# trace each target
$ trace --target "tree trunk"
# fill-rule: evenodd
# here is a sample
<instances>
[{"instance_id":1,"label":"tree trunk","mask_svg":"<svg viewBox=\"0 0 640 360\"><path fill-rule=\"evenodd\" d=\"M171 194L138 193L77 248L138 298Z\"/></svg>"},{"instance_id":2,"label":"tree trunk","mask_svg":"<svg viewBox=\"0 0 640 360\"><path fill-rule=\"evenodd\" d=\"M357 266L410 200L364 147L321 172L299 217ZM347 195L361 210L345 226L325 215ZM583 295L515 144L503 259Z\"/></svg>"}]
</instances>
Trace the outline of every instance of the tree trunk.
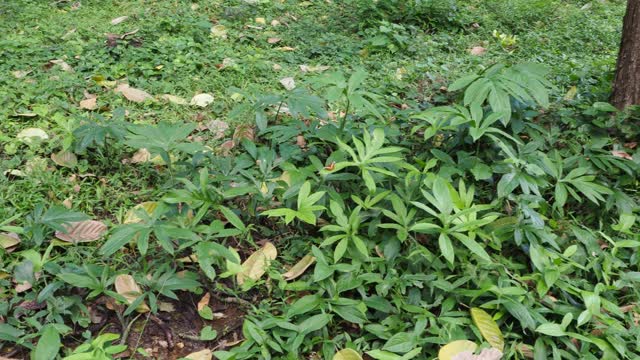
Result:
<instances>
[{"instance_id":1,"label":"tree trunk","mask_svg":"<svg viewBox=\"0 0 640 360\"><path fill-rule=\"evenodd\" d=\"M623 22L623 27L621 44L617 62L615 79L612 96L612 104L621 110L630 105L636 105L640 104L640 0L628 0L626 13Z\"/></svg>"}]
</instances>

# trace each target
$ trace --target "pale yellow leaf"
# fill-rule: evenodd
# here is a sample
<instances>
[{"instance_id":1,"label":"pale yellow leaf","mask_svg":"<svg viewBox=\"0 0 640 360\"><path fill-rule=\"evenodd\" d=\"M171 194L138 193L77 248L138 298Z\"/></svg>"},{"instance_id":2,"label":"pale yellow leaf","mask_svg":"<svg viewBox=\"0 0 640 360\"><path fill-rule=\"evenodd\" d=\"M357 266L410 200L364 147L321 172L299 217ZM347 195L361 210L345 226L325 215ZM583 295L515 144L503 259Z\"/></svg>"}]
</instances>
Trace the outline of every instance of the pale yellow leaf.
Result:
<instances>
[{"instance_id":1,"label":"pale yellow leaf","mask_svg":"<svg viewBox=\"0 0 640 360\"><path fill-rule=\"evenodd\" d=\"M255 22L262 25L266 24L266 19L262 17L257 17L256 19L255 17Z\"/></svg>"},{"instance_id":2,"label":"pale yellow leaf","mask_svg":"<svg viewBox=\"0 0 640 360\"><path fill-rule=\"evenodd\" d=\"M75 154L69 151L62 150L58 152L51 154L51 158L53 162L60 166L71 168L75 167L77 164L77 158Z\"/></svg>"},{"instance_id":3,"label":"pale yellow leaf","mask_svg":"<svg viewBox=\"0 0 640 360\"><path fill-rule=\"evenodd\" d=\"M282 275L285 280L292 280L297 278L303 274L307 269L311 265L315 262L316 258L310 255L306 255L292 267L287 272Z\"/></svg>"},{"instance_id":4,"label":"pale yellow leaf","mask_svg":"<svg viewBox=\"0 0 640 360\"><path fill-rule=\"evenodd\" d=\"M202 93L203 94L198 94L194 96L191 100L190 105L194 105L203 108L207 106L213 102L214 101L214 97L210 94Z\"/></svg>"},{"instance_id":5,"label":"pale yellow leaf","mask_svg":"<svg viewBox=\"0 0 640 360\"><path fill-rule=\"evenodd\" d=\"M81 100L79 104L81 109L89 110L93 110L97 109L97 97L92 97L94 98L86 98L88 99Z\"/></svg>"},{"instance_id":6,"label":"pale yellow leaf","mask_svg":"<svg viewBox=\"0 0 640 360\"><path fill-rule=\"evenodd\" d=\"M457 340L449 343L440 348L438 355L438 360L452 360L454 356L464 352L469 351L473 353L477 348L477 344L468 340Z\"/></svg>"},{"instance_id":7,"label":"pale yellow leaf","mask_svg":"<svg viewBox=\"0 0 640 360\"><path fill-rule=\"evenodd\" d=\"M211 34L213 37L225 39L227 38L227 31L225 26L223 25L216 25L211 28Z\"/></svg>"},{"instance_id":8,"label":"pale yellow leaf","mask_svg":"<svg viewBox=\"0 0 640 360\"><path fill-rule=\"evenodd\" d=\"M168 101L172 103L180 105L184 105L188 104L187 100L181 97L169 94L165 94L160 97L160 98L164 100Z\"/></svg>"},{"instance_id":9,"label":"pale yellow leaf","mask_svg":"<svg viewBox=\"0 0 640 360\"><path fill-rule=\"evenodd\" d=\"M0 246L4 249L8 249L13 247L17 245L21 242L20 238L17 234L13 233L0 233Z\"/></svg>"},{"instance_id":10,"label":"pale yellow leaf","mask_svg":"<svg viewBox=\"0 0 640 360\"><path fill-rule=\"evenodd\" d=\"M116 277L114 285L117 293L123 296L129 304L133 303L138 297L142 295L142 290L131 275L121 274ZM147 312L150 310L144 301L137 309L138 312Z\"/></svg>"},{"instance_id":11,"label":"pale yellow leaf","mask_svg":"<svg viewBox=\"0 0 640 360\"><path fill-rule=\"evenodd\" d=\"M283 86L285 89L290 91L294 89L295 89L296 85L295 86L295 81L293 77L288 77L281 79L280 82Z\"/></svg>"},{"instance_id":12,"label":"pale yellow leaf","mask_svg":"<svg viewBox=\"0 0 640 360\"><path fill-rule=\"evenodd\" d=\"M362 360L362 358L360 354L354 350L349 348L348 348L341 350L336 353L333 358L333 360Z\"/></svg>"},{"instance_id":13,"label":"pale yellow leaf","mask_svg":"<svg viewBox=\"0 0 640 360\"><path fill-rule=\"evenodd\" d=\"M565 95L564 98L565 101L570 101L574 99L576 97L577 93L577 87L575 86L571 86Z\"/></svg>"},{"instance_id":14,"label":"pale yellow leaf","mask_svg":"<svg viewBox=\"0 0 640 360\"><path fill-rule=\"evenodd\" d=\"M57 65L64 71L67 72L73 72L73 68L63 60L57 59L55 60L50 60L49 63Z\"/></svg>"},{"instance_id":15,"label":"pale yellow leaf","mask_svg":"<svg viewBox=\"0 0 640 360\"><path fill-rule=\"evenodd\" d=\"M451 360L500 360L502 357L502 352L494 348L490 348L488 349L483 349L480 354L474 355L472 351L466 351L459 353L451 358Z\"/></svg>"},{"instance_id":16,"label":"pale yellow leaf","mask_svg":"<svg viewBox=\"0 0 640 360\"><path fill-rule=\"evenodd\" d=\"M141 223L144 220L137 215L138 211L142 210L147 213L150 217L158 206L158 202L143 202L130 209L125 216L123 224Z\"/></svg>"},{"instance_id":17,"label":"pale yellow leaf","mask_svg":"<svg viewBox=\"0 0 640 360\"><path fill-rule=\"evenodd\" d=\"M474 323L478 328L480 332L484 338L493 348L503 351L504 347L504 340L503 335L498 326L491 316L486 312L479 308L471 308L471 315Z\"/></svg>"},{"instance_id":18,"label":"pale yellow leaf","mask_svg":"<svg viewBox=\"0 0 640 360\"><path fill-rule=\"evenodd\" d=\"M117 25L123 22L128 19L128 16L121 16L116 18L115 18L111 20L111 24L113 25Z\"/></svg>"},{"instance_id":19,"label":"pale yellow leaf","mask_svg":"<svg viewBox=\"0 0 640 360\"><path fill-rule=\"evenodd\" d=\"M237 281L241 286L247 280L258 280L266 271L269 265L270 261L274 260L277 256L277 250L271 242L267 242L263 247L255 252L242 263L242 271L237 274Z\"/></svg>"},{"instance_id":20,"label":"pale yellow leaf","mask_svg":"<svg viewBox=\"0 0 640 360\"><path fill-rule=\"evenodd\" d=\"M284 46L285 47L281 47L277 48L277 50L285 52L288 52L295 51L295 48L294 47Z\"/></svg>"},{"instance_id":21,"label":"pale yellow leaf","mask_svg":"<svg viewBox=\"0 0 640 360\"><path fill-rule=\"evenodd\" d=\"M281 38L273 37L269 37L271 38L268 38L267 42L270 44L275 44L281 41Z\"/></svg>"},{"instance_id":22,"label":"pale yellow leaf","mask_svg":"<svg viewBox=\"0 0 640 360\"><path fill-rule=\"evenodd\" d=\"M18 140L23 142L27 144L31 144L46 140L49 138L48 134L43 130L39 128L26 128L18 133L16 137Z\"/></svg>"},{"instance_id":23,"label":"pale yellow leaf","mask_svg":"<svg viewBox=\"0 0 640 360\"><path fill-rule=\"evenodd\" d=\"M55 231L55 237L63 241L77 244L78 243L95 241L101 238L107 230L107 226L103 222L92 220L85 220L87 221L73 222L63 225L65 231Z\"/></svg>"},{"instance_id":24,"label":"pale yellow leaf","mask_svg":"<svg viewBox=\"0 0 640 360\"><path fill-rule=\"evenodd\" d=\"M149 100L153 100L153 96L143 90L133 88L126 84L121 83L113 90L117 93L121 93L127 99L131 101L140 103Z\"/></svg>"}]
</instances>

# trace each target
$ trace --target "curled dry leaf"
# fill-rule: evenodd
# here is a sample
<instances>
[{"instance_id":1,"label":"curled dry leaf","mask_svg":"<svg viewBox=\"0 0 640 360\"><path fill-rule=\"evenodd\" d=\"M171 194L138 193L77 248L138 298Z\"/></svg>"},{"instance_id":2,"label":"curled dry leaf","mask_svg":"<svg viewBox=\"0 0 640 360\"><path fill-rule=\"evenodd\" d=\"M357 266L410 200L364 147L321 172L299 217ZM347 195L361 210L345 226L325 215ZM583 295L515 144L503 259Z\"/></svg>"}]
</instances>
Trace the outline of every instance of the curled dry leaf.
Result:
<instances>
[{"instance_id":1,"label":"curled dry leaf","mask_svg":"<svg viewBox=\"0 0 640 360\"><path fill-rule=\"evenodd\" d=\"M78 243L95 241L101 238L107 230L107 226L103 222L92 220L85 220L87 221L73 222L63 225L65 231L56 231L55 237L63 241L76 244Z\"/></svg>"},{"instance_id":2,"label":"curled dry leaf","mask_svg":"<svg viewBox=\"0 0 640 360\"><path fill-rule=\"evenodd\" d=\"M151 159L151 154L146 148L142 148L137 151L133 155L130 160L130 162L135 164L149 162Z\"/></svg>"},{"instance_id":3,"label":"curled dry leaf","mask_svg":"<svg viewBox=\"0 0 640 360\"><path fill-rule=\"evenodd\" d=\"M293 77L287 77L280 80L281 85L282 84L285 89L290 91L296 88L295 82Z\"/></svg>"},{"instance_id":4,"label":"curled dry leaf","mask_svg":"<svg viewBox=\"0 0 640 360\"><path fill-rule=\"evenodd\" d=\"M341 350L336 353L333 358L333 360L362 360L362 358L360 354L354 350L349 348L348 348Z\"/></svg>"},{"instance_id":5,"label":"curled dry leaf","mask_svg":"<svg viewBox=\"0 0 640 360\"><path fill-rule=\"evenodd\" d=\"M123 94L125 98L131 101L139 103L143 102L150 99L153 100L153 96L146 92L142 90L130 87L128 84L118 84L118 86L113 90L117 93Z\"/></svg>"},{"instance_id":6,"label":"curled dry leaf","mask_svg":"<svg viewBox=\"0 0 640 360\"><path fill-rule=\"evenodd\" d=\"M624 151L614 150L610 152L612 153L611 154L616 157L629 160L633 160L633 157L629 154Z\"/></svg>"},{"instance_id":7,"label":"curled dry leaf","mask_svg":"<svg viewBox=\"0 0 640 360\"><path fill-rule=\"evenodd\" d=\"M115 284L116 292L121 295L125 298L128 304L132 304L141 294L142 296L142 290L131 275L123 274L117 276L115 280ZM151 309L143 301L136 310L139 312L147 312Z\"/></svg>"},{"instance_id":8,"label":"curled dry leaf","mask_svg":"<svg viewBox=\"0 0 640 360\"><path fill-rule=\"evenodd\" d=\"M176 96L169 94L165 94L160 97L160 98L169 102L179 105L186 105L188 104L187 100L181 97Z\"/></svg>"},{"instance_id":9,"label":"curled dry leaf","mask_svg":"<svg viewBox=\"0 0 640 360\"><path fill-rule=\"evenodd\" d=\"M269 263L277 257L277 250L271 242L267 242L263 247L255 252L242 263L242 271L236 275L238 284L242 285L248 280L257 280L265 273Z\"/></svg>"},{"instance_id":10,"label":"curled dry leaf","mask_svg":"<svg viewBox=\"0 0 640 360\"><path fill-rule=\"evenodd\" d=\"M185 359L196 360L211 360L213 356L212 351L208 349L205 349L200 351L192 353L186 356L185 355Z\"/></svg>"},{"instance_id":11,"label":"curled dry leaf","mask_svg":"<svg viewBox=\"0 0 640 360\"><path fill-rule=\"evenodd\" d=\"M210 94L202 93L203 94L198 94L193 97L190 102L190 106L191 105L197 106L203 108L207 106L213 102L214 101L214 97Z\"/></svg>"},{"instance_id":12,"label":"curled dry leaf","mask_svg":"<svg viewBox=\"0 0 640 360\"><path fill-rule=\"evenodd\" d=\"M57 59L55 60L50 60L49 62L50 66L56 65L60 67L63 71L68 72L73 72L73 68L63 60Z\"/></svg>"},{"instance_id":13,"label":"curled dry leaf","mask_svg":"<svg viewBox=\"0 0 640 360\"><path fill-rule=\"evenodd\" d=\"M81 100L79 104L81 109L89 110L93 110L97 109L97 97L93 96L93 97Z\"/></svg>"},{"instance_id":14,"label":"curled dry leaf","mask_svg":"<svg viewBox=\"0 0 640 360\"><path fill-rule=\"evenodd\" d=\"M477 348L477 344L471 341L467 340L457 340L449 343L440 348L438 355L438 360L451 360L457 355L461 353L468 352L473 353Z\"/></svg>"},{"instance_id":15,"label":"curled dry leaf","mask_svg":"<svg viewBox=\"0 0 640 360\"><path fill-rule=\"evenodd\" d=\"M21 242L20 238L17 234L13 233L0 233L0 247L6 250L8 250L15 247L16 246Z\"/></svg>"},{"instance_id":16,"label":"curled dry leaf","mask_svg":"<svg viewBox=\"0 0 640 360\"><path fill-rule=\"evenodd\" d=\"M123 223L126 224L139 223L144 220L137 215L138 211L145 211L150 217L158 206L158 202L144 202L135 206L126 213Z\"/></svg>"},{"instance_id":17,"label":"curled dry leaf","mask_svg":"<svg viewBox=\"0 0 640 360\"><path fill-rule=\"evenodd\" d=\"M69 151L62 150L58 152L51 154L51 158L54 163L60 166L71 168L75 167L77 164L77 158L75 154Z\"/></svg>"},{"instance_id":18,"label":"curled dry leaf","mask_svg":"<svg viewBox=\"0 0 640 360\"><path fill-rule=\"evenodd\" d=\"M303 274L307 269L311 265L315 262L316 258L310 255L306 255L288 271L283 274L284 279L289 281L297 278Z\"/></svg>"},{"instance_id":19,"label":"curled dry leaf","mask_svg":"<svg viewBox=\"0 0 640 360\"><path fill-rule=\"evenodd\" d=\"M47 140L49 137L47 133L43 130L39 128L26 128L19 132L16 137L18 140L28 144L36 143L40 141Z\"/></svg>"},{"instance_id":20,"label":"curled dry leaf","mask_svg":"<svg viewBox=\"0 0 640 360\"><path fill-rule=\"evenodd\" d=\"M503 355L502 352L494 348L488 349L483 349L480 354L474 355L472 351L468 351L462 352L452 357L451 360L501 360Z\"/></svg>"},{"instance_id":21,"label":"curled dry leaf","mask_svg":"<svg viewBox=\"0 0 640 360\"><path fill-rule=\"evenodd\" d=\"M229 140L220 145L220 150L223 155L228 155L232 152L231 151L235 146L235 141L233 140Z\"/></svg>"},{"instance_id":22,"label":"curled dry leaf","mask_svg":"<svg viewBox=\"0 0 640 360\"><path fill-rule=\"evenodd\" d=\"M331 67L327 66L319 65L315 66L301 65L299 67L301 71L305 73L310 72L323 72L329 69Z\"/></svg>"},{"instance_id":23,"label":"curled dry leaf","mask_svg":"<svg viewBox=\"0 0 640 360\"><path fill-rule=\"evenodd\" d=\"M470 50L470 54L476 56L481 56L485 54L487 49L483 47L479 46L475 46Z\"/></svg>"},{"instance_id":24,"label":"curled dry leaf","mask_svg":"<svg viewBox=\"0 0 640 360\"><path fill-rule=\"evenodd\" d=\"M209 292L206 292L205 294L200 300L197 304L197 310L200 311L202 310L209 305L210 298L211 296Z\"/></svg>"},{"instance_id":25,"label":"curled dry leaf","mask_svg":"<svg viewBox=\"0 0 640 360\"><path fill-rule=\"evenodd\" d=\"M117 25L123 22L129 18L128 16L120 16L122 17L118 17L111 20L111 24L113 25Z\"/></svg>"}]
</instances>

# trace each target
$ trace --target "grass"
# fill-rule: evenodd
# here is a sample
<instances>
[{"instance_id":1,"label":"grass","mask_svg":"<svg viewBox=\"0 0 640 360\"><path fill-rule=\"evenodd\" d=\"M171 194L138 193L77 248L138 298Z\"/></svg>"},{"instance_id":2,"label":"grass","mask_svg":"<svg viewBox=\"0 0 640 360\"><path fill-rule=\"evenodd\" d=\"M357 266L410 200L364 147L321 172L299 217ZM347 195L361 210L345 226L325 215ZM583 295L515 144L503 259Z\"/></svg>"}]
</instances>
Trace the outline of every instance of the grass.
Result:
<instances>
[{"instance_id":1,"label":"grass","mask_svg":"<svg viewBox=\"0 0 640 360\"><path fill-rule=\"evenodd\" d=\"M218 0L196 1L18 1L0 1L0 135L0 231L19 233L22 242L0 260L0 319L0 355L58 351L54 335L63 335L66 356L81 343L95 340L100 332L131 333L125 340L133 357L142 357L175 358L205 347L218 349L217 359L298 358L298 353L328 359L345 346L376 359L435 358L438 348L454 339L477 339L496 347L484 333L496 321L505 337L505 358L521 358L535 349L537 358L633 358L638 335L624 327L637 320L627 307L637 302L637 240L635 218L638 190L635 112L613 113L606 105L616 59L625 2L572 0L448 1L398 2L384 11L369 1ZM455 92L446 91L456 79L502 64L508 66L525 63L545 64L550 107L509 94L512 119L489 127L503 131L471 138L467 132L478 120L467 117L456 126L431 124L446 104L470 105ZM80 220L81 212L108 225L107 240L73 247L51 239L63 222ZM278 252L270 267L254 265L271 280L239 281L242 258L268 256L265 243L273 242ZM282 274L307 253L317 261L296 281L286 281ZM141 288L133 305L113 286L130 273ZM187 100L200 93L212 94L214 102L203 108L161 100L166 93ZM153 95L154 101L132 102L113 89L122 82ZM367 159L351 159L350 150L371 151L377 144L388 150L387 159L362 165ZM183 332L188 323L213 326L219 338L208 342ZM156 340L172 332L184 335L185 350L164 349ZM158 301L172 302L186 318L163 317L154 309ZM205 293L213 297L209 304L232 317L220 325L200 302ZM29 143L17 137L26 128L42 128L50 138ZM60 150L76 154L77 164L62 167L49 158ZM481 307L494 315L488 326L471 319L467 309ZM150 304L155 314L132 320L141 301ZM137 149L148 146L154 161L133 162ZM471 227L460 227L450 213L464 210ZM88 94L98 96L96 109L85 109L79 104ZM280 80L293 77L298 92L287 91ZM490 102L480 104L485 115L498 112ZM151 202L159 206L136 212L133 206ZM94 359L108 347L94 341ZM462 207L467 185L477 191ZM436 236L430 224L441 224L445 238ZM219 132L210 125L215 119L228 126ZM16 284L26 281L33 289L18 292ZM623 160L611 150L633 153ZM344 127L331 125L332 119L344 119ZM231 345L240 337L247 340L234 349ZM458 204L454 212L443 203ZM118 25L111 20L127 15Z\"/></svg>"}]
</instances>

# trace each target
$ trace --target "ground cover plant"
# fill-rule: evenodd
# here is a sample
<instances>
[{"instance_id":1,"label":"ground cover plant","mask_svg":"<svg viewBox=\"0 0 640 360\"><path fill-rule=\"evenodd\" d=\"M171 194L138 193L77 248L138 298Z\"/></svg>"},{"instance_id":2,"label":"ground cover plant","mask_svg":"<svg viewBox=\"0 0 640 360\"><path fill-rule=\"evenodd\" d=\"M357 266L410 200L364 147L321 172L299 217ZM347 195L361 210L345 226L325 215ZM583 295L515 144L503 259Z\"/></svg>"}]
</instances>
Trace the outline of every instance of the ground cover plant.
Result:
<instances>
[{"instance_id":1,"label":"ground cover plant","mask_svg":"<svg viewBox=\"0 0 640 360\"><path fill-rule=\"evenodd\" d=\"M607 103L624 7L623 1L308 1L113 1L0 2L3 58L0 62L0 331L0 357L43 359L185 358L194 359L633 359L640 356L637 220L640 158L636 109L619 111Z\"/></svg>"}]
</instances>

